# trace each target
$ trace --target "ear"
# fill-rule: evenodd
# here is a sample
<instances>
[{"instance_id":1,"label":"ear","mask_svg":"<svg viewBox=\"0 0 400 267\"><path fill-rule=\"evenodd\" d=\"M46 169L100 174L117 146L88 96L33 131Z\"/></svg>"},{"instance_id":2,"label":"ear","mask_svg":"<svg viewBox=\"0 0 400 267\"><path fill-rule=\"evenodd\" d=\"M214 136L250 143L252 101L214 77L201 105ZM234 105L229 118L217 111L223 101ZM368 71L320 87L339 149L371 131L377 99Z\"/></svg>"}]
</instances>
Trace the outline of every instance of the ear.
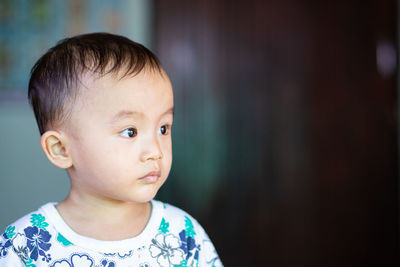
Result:
<instances>
[{"instance_id":1,"label":"ear","mask_svg":"<svg viewBox=\"0 0 400 267\"><path fill-rule=\"evenodd\" d=\"M67 138L59 132L55 131L46 131L41 137L41 146L48 159L57 167L66 169L72 166L72 159L70 154L68 154L67 145Z\"/></svg>"}]
</instances>

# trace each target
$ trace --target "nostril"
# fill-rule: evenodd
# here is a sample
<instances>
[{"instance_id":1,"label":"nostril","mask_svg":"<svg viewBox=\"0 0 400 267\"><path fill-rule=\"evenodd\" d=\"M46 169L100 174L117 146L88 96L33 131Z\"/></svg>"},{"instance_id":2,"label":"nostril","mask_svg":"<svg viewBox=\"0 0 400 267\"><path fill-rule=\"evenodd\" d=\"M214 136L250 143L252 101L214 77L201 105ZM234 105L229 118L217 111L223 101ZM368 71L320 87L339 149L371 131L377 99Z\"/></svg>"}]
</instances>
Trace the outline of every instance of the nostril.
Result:
<instances>
[{"instance_id":1,"label":"nostril","mask_svg":"<svg viewBox=\"0 0 400 267\"><path fill-rule=\"evenodd\" d=\"M148 152L146 154L146 152L142 154L142 158L141 156L142 161L153 160L159 160L163 158L163 153L160 151L156 151L158 152L152 152L154 153Z\"/></svg>"}]
</instances>

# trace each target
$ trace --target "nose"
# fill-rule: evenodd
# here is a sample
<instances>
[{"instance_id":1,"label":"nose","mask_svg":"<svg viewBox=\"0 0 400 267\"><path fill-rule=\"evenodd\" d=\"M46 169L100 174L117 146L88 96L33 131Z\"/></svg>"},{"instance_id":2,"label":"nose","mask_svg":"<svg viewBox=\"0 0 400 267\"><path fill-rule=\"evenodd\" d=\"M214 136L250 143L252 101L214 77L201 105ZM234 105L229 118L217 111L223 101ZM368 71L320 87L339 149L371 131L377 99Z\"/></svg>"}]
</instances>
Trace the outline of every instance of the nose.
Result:
<instances>
[{"instance_id":1,"label":"nose","mask_svg":"<svg viewBox=\"0 0 400 267\"><path fill-rule=\"evenodd\" d=\"M158 138L149 138L149 139L145 144L142 151L140 159L143 162L145 162L149 160L159 160L163 158L163 156L159 142L157 139Z\"/></svg>"}]
</instances>

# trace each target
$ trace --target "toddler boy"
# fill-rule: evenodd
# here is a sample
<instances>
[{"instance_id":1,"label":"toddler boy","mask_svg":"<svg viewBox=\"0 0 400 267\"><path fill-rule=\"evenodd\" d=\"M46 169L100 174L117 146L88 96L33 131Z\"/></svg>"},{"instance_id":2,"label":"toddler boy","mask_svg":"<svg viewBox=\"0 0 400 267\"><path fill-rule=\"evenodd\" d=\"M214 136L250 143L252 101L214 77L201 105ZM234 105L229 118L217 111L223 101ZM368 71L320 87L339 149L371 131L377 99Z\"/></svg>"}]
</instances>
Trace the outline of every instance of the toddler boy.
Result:
<instances>
[{"instance_id":1,"label":"toddler boy","mask_svg":"<svg viewBox=\"0 0 400 267\"><path fill-rule=\"evenodd\" d=\"M180 209L153 199L169 174L172 160L171 143L171 130L174 110L172 86L166 73L153 53L143 46L124 37L105 33L96 33L77 36L63 40L41 57L32 69L29 85L28 97L33 108L41 135L41 146L47 157L55 165L68 171L71 186L68 196L61 203L49 203L11 224L0 238L0 266L52 266L56 267L79 266L138 266L142 267L159 266L222 266L214 247L203 229L196 220Z\"/></svg>"}]
</instances>

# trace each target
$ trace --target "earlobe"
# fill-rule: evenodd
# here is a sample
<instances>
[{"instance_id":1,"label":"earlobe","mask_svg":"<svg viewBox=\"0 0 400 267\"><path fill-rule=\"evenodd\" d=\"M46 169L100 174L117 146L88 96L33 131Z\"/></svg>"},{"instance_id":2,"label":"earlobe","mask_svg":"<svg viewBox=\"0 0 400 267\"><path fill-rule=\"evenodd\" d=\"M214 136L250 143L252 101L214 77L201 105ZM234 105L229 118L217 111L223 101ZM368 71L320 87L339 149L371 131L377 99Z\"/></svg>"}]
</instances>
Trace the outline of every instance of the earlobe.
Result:
<instances>
[{"instance_id":1,"label":"earlobe","mask_svg":"<svg viewBox=\"0 0 400 267\"><path fill-rule=\"evenodd\" d=\"M41 146L48 159L56 166L60 168L68 168L72 166L72 159L67 150L67 139L60 133L56 131L47 131L42 135L41 140Z\"/></svg>"}]
</instances>

